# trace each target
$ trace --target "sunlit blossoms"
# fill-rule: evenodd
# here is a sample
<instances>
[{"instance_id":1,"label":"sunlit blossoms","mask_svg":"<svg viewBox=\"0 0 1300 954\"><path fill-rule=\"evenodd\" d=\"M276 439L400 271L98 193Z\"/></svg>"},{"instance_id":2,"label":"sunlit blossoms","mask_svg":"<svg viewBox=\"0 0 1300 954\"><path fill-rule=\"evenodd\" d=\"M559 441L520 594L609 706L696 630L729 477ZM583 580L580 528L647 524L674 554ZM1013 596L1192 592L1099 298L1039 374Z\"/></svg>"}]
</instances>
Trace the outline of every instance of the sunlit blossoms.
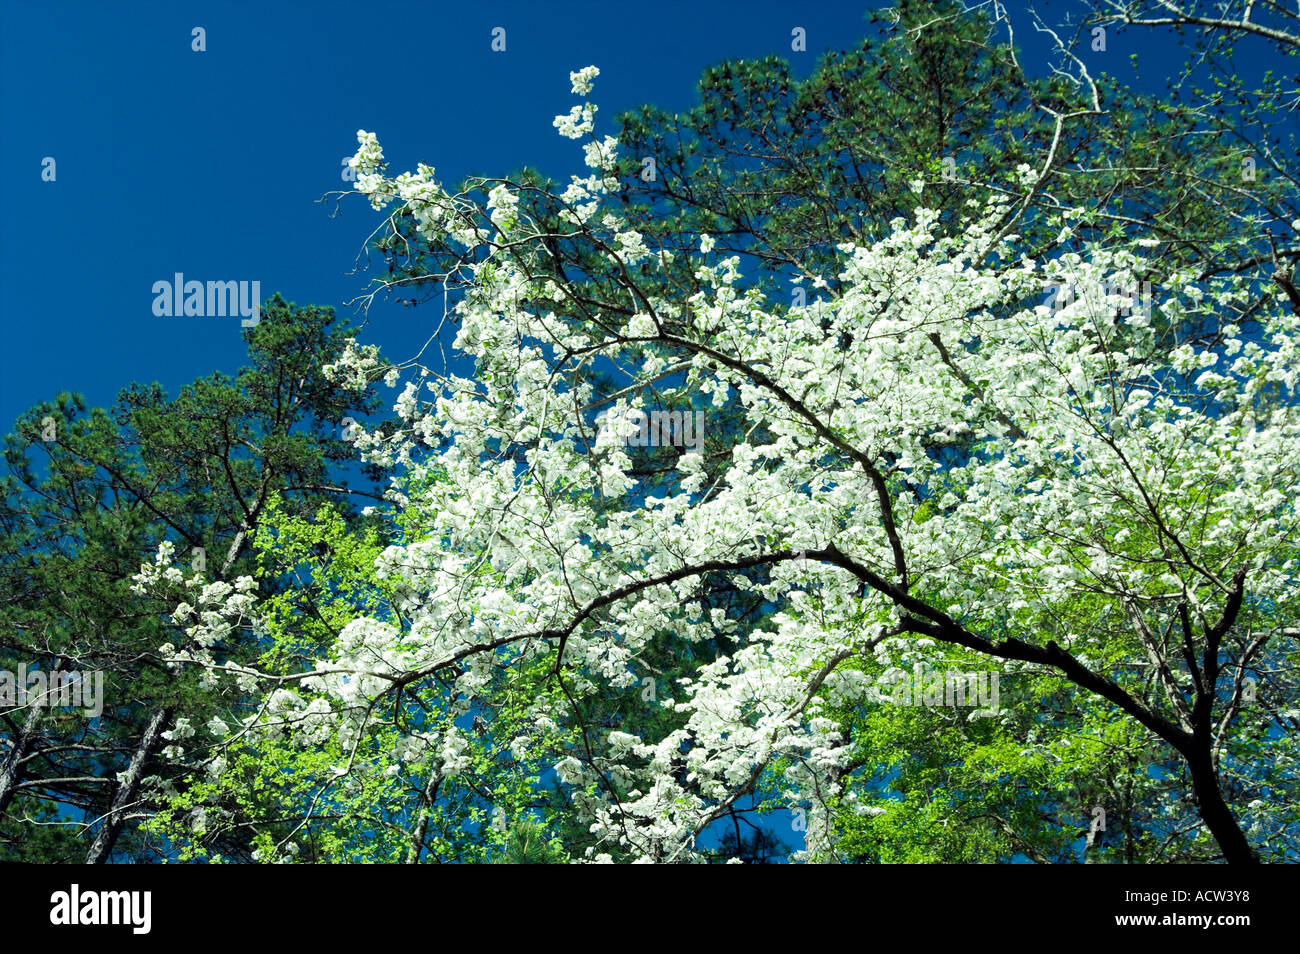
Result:
<instances>
[{"instance_id":1,"label":"sunlit blossoms","mask_svg":"<svg viewBox=\"0 0 1300 954\"><path fill-rule=\"evenodd\" d=\"M746 263L700 235L695 272L703 290L677 299L645 291L636 275L661 271L668 260L618 215L615 140L594 136L595 106L587 102L555 120L561 136L582 139L590 178L575 177L559 198L570 234L598 248L619 300L595 300L534 277L545 245L514 184L498 181L479 196L444 192L429 167L390 179L374 135L359 133L357 189L379 208L410 210L422 235L476 252L461 265L454 345L473 375L429 374L409 382L396 408L402 429L360 437L358 451L393 474L392 500L406 527L373 561L387 603L338 622L336 638L294 678L262 678L265 704L235 728L315 744L329 734L355 753L376 724L374 702L436 683L446 719L386 726L396 743L340 769L359 784L414 764L452 780L470 768L470 717L505 706L513 673L553 667L554 697L508 701L529 714L500 746L521 763L537 753L565 753L536 770L567 788L575 818L608 849L640 861L698 861L697 836L758 785L807 815L805 860L833 860L839 835L828 807L848 798L865 817L887 810L845 787L854 752L838 710L880 703L898 673L955 645L982 654L1003 673L1051 670L1087 689L1189 758L1198 787L1207 784L1189 702L1159 713L1115 662L1118 632L1143 635L1186 620L1189 652L1214 654L1222 620L1265 637L1297 608L1294 500L1300 491L1300 412L1295 407L1297 318L1270 296L1251 336L1223 316L1245 289L1181 274L1158 290L1159 325L1112 294L1078 294L1060 308L1043 304L1044 287L1111 288L1143 279L1137 244L1025 260L1006 221L1013 201L999 196L971 204L959 238L937 228L938 213L923 206L874 240L842 244L838 275L811 276L802 304L768 297L746 281ZM710 478L699 453L680 450L668 492L639 497L626 441L596 418L623 419L651 385L686 408L738 408L741 424L709 445L725 462ZM224 628L258 612L244 585L198 589L182 612L190 641L168 659L221 669L211 647ZM573 701L598 684L666 713L659 736L580 726ZM691 644L720 639L729 649L678 681L664 681L647 664L654 641L669 633ZM720 575L763 597L770 612L745 622L700 602L706 577ZM327 370L337 380L363 382L381 366L374 350L357 344ZM1224 662L1214 710L1218 732L1242 672ZM139 582L182 584L165 553ZM591 369L619 369L617 394L599 393ZM597 69L571 73L574 93L588 94Z\"/></svg>"}]
</instances>

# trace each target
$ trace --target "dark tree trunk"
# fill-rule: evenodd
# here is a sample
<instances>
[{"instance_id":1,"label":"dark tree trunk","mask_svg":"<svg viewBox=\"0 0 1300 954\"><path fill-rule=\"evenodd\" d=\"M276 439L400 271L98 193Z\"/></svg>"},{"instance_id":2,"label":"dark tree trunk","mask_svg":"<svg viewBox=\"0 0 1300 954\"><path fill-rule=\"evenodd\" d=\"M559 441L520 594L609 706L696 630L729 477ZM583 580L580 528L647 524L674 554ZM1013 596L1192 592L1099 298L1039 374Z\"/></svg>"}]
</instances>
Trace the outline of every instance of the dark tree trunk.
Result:
<instances>
[{"instance_id":1,"label":"dark tree trunk","mask_svg":"<svg viewBox=\"0 0 1300 954\"><path fill-rule=\"evenodd\" d=\"M13 740L13 746L0 769L0 815L6 810L14 795L21 776L21 763L31 746L40 713L40 706L31 705L23 725Z\"/></svg>"},{"instance_id":2,"label":"dark tree trunk","mask_svg":"<svg viewBox=\"0 0 1300 954\"><path fill-rule=\"evenodd\" d=\"M126 772L115 791L109 812L103 820L85 859L85 864L102 864L108 861L122 829L126 810L137 798L145 769L158 749L164 727L171 717L172 710L169 706L155 711L145 728Z\"/></svg>"},{"instance_id":3,"label":"dark tree trunk","mask_svg":"<svg viewBox=\"0 0 1300 954\"><path fill-rule=\"evenodd\" d=\"M1209 751L1186 754L1192 777L1193 787L1202 820L1222 850L1225 861L1232 863L1258 863L1258 859L1251 848L1234 815L1222 796Z\"/></svg>"}]
</instances>

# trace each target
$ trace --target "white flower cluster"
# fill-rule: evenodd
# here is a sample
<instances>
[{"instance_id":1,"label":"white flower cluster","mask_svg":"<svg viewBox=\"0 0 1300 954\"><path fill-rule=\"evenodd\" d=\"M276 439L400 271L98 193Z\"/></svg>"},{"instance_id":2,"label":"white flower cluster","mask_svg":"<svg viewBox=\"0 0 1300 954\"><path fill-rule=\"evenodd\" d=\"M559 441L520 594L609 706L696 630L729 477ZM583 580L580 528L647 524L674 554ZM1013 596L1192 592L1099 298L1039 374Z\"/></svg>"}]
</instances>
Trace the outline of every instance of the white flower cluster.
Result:
<instances>
[{"instance_id":1,"label":"white flower cluster","mask_svg":"<svg viewBox=\"0 0 1300 954\"><path fill-rule=\"evenodd\" d=\"M211 651L212 647L227 639L235 628L252 619L252 610L256 603L256 582L250 577L239 577L233 584L225 581L208 582L204 574L196 572L187 577L179 567L173 565L175 545L165 540L159 546L154 562L142 565L140 570L133 578L132 592L140 595L161 590L165 587L184 589L190 593L189 599L178 604L172 614L173 620L181 626L185 638L179 648L170 642L159 648L160 655L172 668L184 664L199 664L209 668L215 665Z\"/></svg>"},{"instance_id":2,"label":"white flower cluster","mask_svg":"<svg viewBox=\"0 0 1300 954\"><path fill-rule=\"evenodd\" d=\"M335 361L322 366L322 373L329 380L358 391L364 391L374 378L373 372L385 365L379 358L378 348L373 345L358 345L354 339L349 339L345 344L344 350Z\"/></svg>"},{"instance_id":3,"label":"white flower cluster","mask_svg":"<svg viewBox=\"0 0 1300 954\"><path fill-rule=\"evenodd\" d=\"M594 65L585 67L578 71L574 71L569 73L573 94L586 95L591 92L593 80L601 72Z\"/></svg>"}]
</instances>

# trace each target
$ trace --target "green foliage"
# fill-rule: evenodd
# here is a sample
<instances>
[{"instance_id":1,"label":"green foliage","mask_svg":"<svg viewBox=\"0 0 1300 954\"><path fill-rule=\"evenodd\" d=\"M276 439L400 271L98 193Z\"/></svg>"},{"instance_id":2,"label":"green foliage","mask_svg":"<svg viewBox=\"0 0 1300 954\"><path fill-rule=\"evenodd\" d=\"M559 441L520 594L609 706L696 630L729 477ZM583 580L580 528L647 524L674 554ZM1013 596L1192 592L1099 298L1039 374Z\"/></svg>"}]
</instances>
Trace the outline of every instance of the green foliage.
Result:
<instances>
[{"instance_id":1,"label":"green foliage","mask_svg":"<svg viewBox=\"0 0 1300 954\"><path fill-rule=\"evenodd\" d=\"M180 644L167 595L133 593L131 578L164 540L173 542L189 567L212 581L257 571L249 545L266 515L270 495L279 492L277 519L312 513L326 501L340 499L339 513L356 520L346 485L335 486L329 474L332 462L348 459L352 451L339 436L339 422L348 412L359 417L375 409L375 395L339 387L326 379L320 368L338 353L348 332L327 308L293 306L277 296L264 304L260 325L245 331L250 359L234 378L218 374L193 382L171 399L157 384L127 386L112 409L87 409L81 397L66 394L26 411L5 442L8 473L0 483L0 666L103 672L104 712L94 717L77 710L51 710L28 732L22 711L0 713L8 737L20 740L28 753L17 779L24 787L0 801L0 857L48 844L52 857L66 858L77 840L84 856L89 824L107 814L121 774L142 744L144 726L159 710L180 711L200 725L219 709L198 670L166 668L156 653L165 642ZM149 789L185 791L189 769L146 753ZM130 827L111 839L120 858L148 859L168 848L142 840ZM251 631L220 650L230 661L249 661L257 651ZM59 821L49 827L28 820Z\"/></svg>"}]
</instances>

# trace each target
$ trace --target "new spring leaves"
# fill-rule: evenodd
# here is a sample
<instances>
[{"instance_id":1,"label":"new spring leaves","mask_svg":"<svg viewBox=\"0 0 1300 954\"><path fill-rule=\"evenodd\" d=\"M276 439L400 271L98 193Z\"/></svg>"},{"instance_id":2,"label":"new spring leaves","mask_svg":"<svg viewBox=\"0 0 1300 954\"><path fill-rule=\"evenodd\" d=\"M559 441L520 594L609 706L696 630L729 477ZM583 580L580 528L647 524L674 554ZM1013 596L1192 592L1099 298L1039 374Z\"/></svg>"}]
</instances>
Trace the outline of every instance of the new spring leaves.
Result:
<instances>
[{"instance_id":1,"label":"new spring leaves","mask_svg":"<svg viewBox=\"0 0 1300 954\"><path fill-rule=\"evenodd\" d=\"M634 276L665 269L673 253L651 246L618 215L617 139L595 135L596 105L585 101L554 121L561 135L581 140L589 174L573 177L558 199L567 236L594 249L619 300L543 309L524 302L561 302L580 283L535 278L546 244L515 183L494 179L475 192L448 193L428 165L390 177L376 135L359 132L355 188L377 209L402 208L425 239L463 249L455 347L474 362L474 377L425 375L408 382L396 406L401 429L357 435L358 451L393 475L392 507L422 531L388 547L375 562L378 578L394 585L393 612L356 613L315 667L290 680L222 668L212 651L223 633L260 613L248 583L218 587L173 571L167 552L140 574L142 588L170 579L194 593L177 613L190 630L171 658L265 695L248 724L209 730L216 760L229 731L308 746L331 734L353 749L375 729L373 701L443 679L459 713L496 710L504 668L550 659L572 693L598 684L639 694L646 650L665 631L688 641L727 640L728 651L653 695L672 716L656 736L609 731L552 765L588 830L642 860L694 860L696 836L762 774L790 805L806 808L806 860L832 857L837 835L825 807L842 794L852 748L832 709L890 702L892 687L919 664L943 670L945 643L985 654L1001 664L1003 700L991 718L1009 718L1008 690L1052 631L1051 659L1071 658L1071 678L1112 700L1130 697L1094 673L1111 625L1187 606L1193 619L1217 620L1243 578L1242 617L1295 613L1298 592L1284 559L1298 530L1289 503L1300 490L1296 318L1270 299L1255 337L1219 319L1246 291L1231 280L1201 287L1189 271L1160 284L1158 330L1145 307L1119 307L1113 294L1081 294L1043 304L1042 288L1141 288L1146 268L1136 242L1027 261L998 226L1033 175L1026 167L994 198L967 206L968 229L945 234L924 204L877 241L843 245L837 288L815 279L816 298L788 306L743 283L739 256L722 256L706 235L692 261L701 290L685 298L664 298ZM639 496L627 441L598 438L597 406L619 421L636 420L652 387L684 415L730 408L740 423L719 438L722 470L706 468L704 441L679 442L663 459L680 477L663 496ZM339 765L340 777L373 778L416 764L450 780L466 770L464 726L405 729L400 746ZM731 574L734 586L759 592L775 611L742 633L725 612L700 605L705 574ZM544 751L571 726L571 710L546 695L514 738L499 740L513 752ZM373 358L362 346L330 367L339 380L364 379ZM618 369L617 395L597 392L591 368ZM586 96L599 72L593 66L570 75L574 93ZM1214 325L1169 350L1165 332Z\"/></svg>"}]
</instances>

